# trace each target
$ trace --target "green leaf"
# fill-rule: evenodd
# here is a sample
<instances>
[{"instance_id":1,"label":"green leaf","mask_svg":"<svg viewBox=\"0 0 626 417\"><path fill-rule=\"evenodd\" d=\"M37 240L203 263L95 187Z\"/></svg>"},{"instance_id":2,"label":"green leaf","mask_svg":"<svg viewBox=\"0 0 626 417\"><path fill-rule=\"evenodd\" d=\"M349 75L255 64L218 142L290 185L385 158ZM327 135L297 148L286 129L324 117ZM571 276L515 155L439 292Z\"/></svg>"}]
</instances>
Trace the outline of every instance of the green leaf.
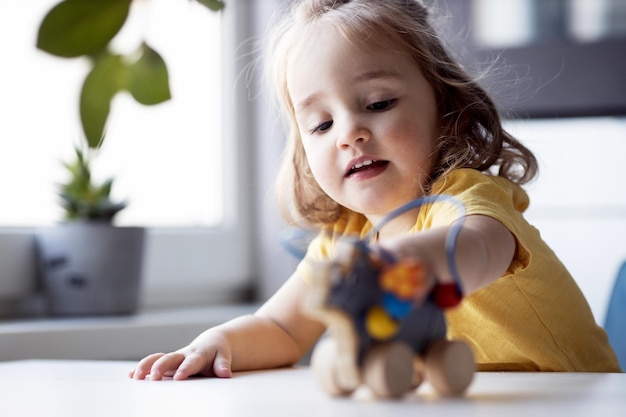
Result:
<instances>
[{"instance_id":1,"label":"green leaf","mask_svg":"<svg viewBox=\"0 0 626 417\"><path fill-rule=\"evenodd\" d=\"M110 195L113 183L113 179L109 179L104 182L104 183L97 187L94 187L94 193L98 200L108 199Z\"/></svg>"},{"instance_id":2,"label":"green leaf","mask_svg":"<svg viewBox=\"0 0 626 417\"><path fill-rule=\"evenodd\" d=\"M121 28L126 20L132 0L64 0L52 8L44 18L39 28L37 40L37 47L51 54L63 57L75 57L92 53L105 47Z\"/></svg>"},{"instance_id":3,"label":"green leaf","mask_svg":"<svg viewBox=\"0 0 626 417\"><path fill-rule=\"evenodd\" d=\"M205 6L211 10L213 11L217 11L221 10L225 7L225 3L223 1L219 0L195 0L199 3Z\"/></svg>"},{"instance_id":4,"label":"green leaf","mask_svg":"<svg viewBox=\"0 0 626 417\"><path fill-rule=\"evenodd\" d=\"M84 154L81 148L75 147L76 158L70 163L65 161L63 164L68 170L70 174L69 180L60 185L58 196L59 195L61 204L65 210L67 220L94 220L111 222L114 216L127 206L127 202L114 202L110 199L110 195L113 184L113 179L109 179L98 185L92 182L90 163L94 154Z\"/></svg>"},{"instance_id":5,"label":"green leaf","mask_svg":"<svg viewBox=\"0 0 626 417\"><path fill-rule=\"evenodd\" d=\"M171 97L168 72L165 62L160 55L146 44L143 44L140 48L141 55L139 59L128 67L128 77L126 87L133 97L140 103L146 105L154 105L169 100Z\"/></svg>"},{"instance_id":6,"label":"green leaf","mask_svg":"<svg viewBox=\"0 0 626 417\"><path fill-rule=\"evenodd\" d=\"M125 85L125 81L127 74L127 70L122 61L121 56L105 53L96 57L93 68L86 78L82 87L80 98L80 115L84 133L90 148L97 148L100 146L104 136L105 125L109 115L111 102L116 93Z\"/></svg>"}]
</instances>

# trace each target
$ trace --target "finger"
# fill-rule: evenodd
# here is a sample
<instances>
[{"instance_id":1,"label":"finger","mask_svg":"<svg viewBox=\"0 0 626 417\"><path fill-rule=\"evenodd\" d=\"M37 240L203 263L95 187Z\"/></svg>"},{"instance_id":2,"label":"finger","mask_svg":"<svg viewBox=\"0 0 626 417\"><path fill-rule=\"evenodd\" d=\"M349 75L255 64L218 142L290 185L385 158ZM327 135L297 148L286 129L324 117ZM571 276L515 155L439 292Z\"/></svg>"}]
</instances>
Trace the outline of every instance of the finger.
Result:
<instances>
[{"instance_id":1,"label":"finger","mask_svg":"<svg viewBox=\"0 0 626 417\"><path fill-rule=\"evenodd\" d=\"M220 378L229 378L232 376L231 365L231 360L230 355L225 355L222 351L218 351L214 360L213 365L213 371L215 375Z\"/></svg>"},{"instance_id":2,"label":"finger","mask_svg":"<svg viewBox=\"0 0 626 417\"><path fill-rule=\"evenodd\" d=\"M172 375L172 373L176 371L184 360L186 355L177 352L173 352L164 355L157 359L153 364L150 370L149 376L151 380L161 380L165 376Z\"/></svg>"},{"instance_id":3,"label":"finger","mask_svg":"<svg viewBox=\"0 0 626 417\"><path fill-rule=\"evenodd\" d=\"M148 356L143 359L139 362L134 370L129 373L129 377L135 379L144 379L149 374L152 367L154 363L164 355L164 353L156 353Z\"/></svg>"},{"instance_id":4,"label":"finger","mask_svg":"<svg viewBox=\"0 0 626 417\"><path fill-rule=\"evenodd\" d=\"M176 380L180 380L185 379L193 375L200 374L208 376L211 376L211 364L206 358L206 357L198 353L188 354L185 359L180 365L172 377Z\"/></svg>"}]
</instances>

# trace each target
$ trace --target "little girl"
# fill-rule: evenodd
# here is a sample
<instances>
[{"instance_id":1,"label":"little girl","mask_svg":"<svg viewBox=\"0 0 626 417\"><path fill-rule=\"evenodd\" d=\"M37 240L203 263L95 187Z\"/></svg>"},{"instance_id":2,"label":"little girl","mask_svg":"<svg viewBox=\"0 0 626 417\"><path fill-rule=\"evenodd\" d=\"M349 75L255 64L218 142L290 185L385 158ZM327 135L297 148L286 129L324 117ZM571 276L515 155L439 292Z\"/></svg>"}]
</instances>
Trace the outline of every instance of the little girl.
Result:
<instances>
[{"instance_id":1,"label":"little girl","mask_svg":"<svg viewBox=\"0 0 626 417\"><path fill-rule=\"evenodd\" d=\"M279 202L287 220L321 230L293 275L254 315L244 316L205 331L184 348L168 354L158 353L145 357L129 375L133 378L158 380L167 375L180 380L196 374L229 378L232 372L292 365L308 352L325 331L324 325L304 314L300 309L314 262L331 257L338 238L348 235L364 236L390 212L420 196L444 194L463 202L466 211L456 245L455 260L465 296L459 307L446 311L449 338L465 340L473 350L479 370L573 371L620 372L620 368L603 330L596 324L586 300L565 267L522 215L530 201L520 186L536 177L537 163L532 153L504 130L491 98L448 54L427 20L427 9L417 0L298 0L270 36L269 68L289 125L289 141L279 179ZM397 258L418 261L442 284L453 279L446 261L445 241L450 227L459 220L458 212L443 205L431 204L410 210L390 220L377 234L374 242Z\"/></svg>"}]
</instances>

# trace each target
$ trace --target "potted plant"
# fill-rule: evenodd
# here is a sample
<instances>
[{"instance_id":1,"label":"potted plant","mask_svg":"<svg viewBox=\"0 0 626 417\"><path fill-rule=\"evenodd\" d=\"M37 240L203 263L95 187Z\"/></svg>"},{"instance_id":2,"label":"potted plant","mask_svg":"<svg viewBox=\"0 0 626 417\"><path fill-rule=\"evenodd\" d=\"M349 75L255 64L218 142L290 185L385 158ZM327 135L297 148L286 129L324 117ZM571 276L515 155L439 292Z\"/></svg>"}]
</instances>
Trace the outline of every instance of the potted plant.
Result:
<instances>
[{"instance_id":1,"label":"potted plant","mask_svg":"<svg viewBox=\"0 0 626 417\"><path fill-rule=\"evenodd\" d=\"M77 146L73 163L64 163L69 178L59 186L59 193L65 212L65 222L56 226L39 229L36 236L40 271L49 315L81 315L126 314L136 311L139 303L139 292L144 249L145 229L141 227L114 227L113 222L114 216L126 207L126 202L115 202L110 198L113 178L96 185L92 175L91 158L95 150L83 150Z\"/></svg>"},{"instance_id":2,"label":"potted plant","mask_svg":"<svg viewBox=\"0 0 626 417\"><path fill-rule=\"evenodd\" d=\"M126 207L126 202L113 202L110 197L113 178L96 185L92 176L91 165L106 135L106 125L113 99L120 91L127 91L139 104L154 105L170 99L169 78L166 64L160 54L144 41L140 42L136 51L122 55L110 49L110 43L126 22L133 0L62 0L48 12L38 28L37 48L56 56L68 58L87 57L90 67L82 85L78 106L85 144L76 148L74 161L65 164L70 179L60 186L59 194L66 214L64 223L52 227L42 228L36 237L41 275L50 315L127 314L137 310L145 229L138 227L114 227L113 218ZM219 0L194 0L214 11L222 10L224 3Z\"/></svg>"}]
</instances>

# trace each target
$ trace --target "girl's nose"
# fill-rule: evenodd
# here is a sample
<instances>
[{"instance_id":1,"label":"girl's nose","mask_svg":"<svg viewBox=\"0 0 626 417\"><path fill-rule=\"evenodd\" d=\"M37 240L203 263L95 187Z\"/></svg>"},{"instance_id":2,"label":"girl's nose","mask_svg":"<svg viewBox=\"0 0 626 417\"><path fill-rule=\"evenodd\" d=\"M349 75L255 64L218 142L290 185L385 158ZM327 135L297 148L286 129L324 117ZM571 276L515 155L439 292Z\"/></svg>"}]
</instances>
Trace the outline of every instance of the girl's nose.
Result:
<instances>
[{"instance_id":1,"label":"girl's nose","mask_svg":"<svg viewBox=\"0 0 626 417\"><path fill-rule=\"evenodd\" d=\"M337 139L337 148L342 149L348 147L353 146L358 143L364 143L368 142L371 138L371 132L364 124L360 123L356 120L351 120L349 121L345 121L345 126L342 130Z\"/></svg>"}]
</instances>

